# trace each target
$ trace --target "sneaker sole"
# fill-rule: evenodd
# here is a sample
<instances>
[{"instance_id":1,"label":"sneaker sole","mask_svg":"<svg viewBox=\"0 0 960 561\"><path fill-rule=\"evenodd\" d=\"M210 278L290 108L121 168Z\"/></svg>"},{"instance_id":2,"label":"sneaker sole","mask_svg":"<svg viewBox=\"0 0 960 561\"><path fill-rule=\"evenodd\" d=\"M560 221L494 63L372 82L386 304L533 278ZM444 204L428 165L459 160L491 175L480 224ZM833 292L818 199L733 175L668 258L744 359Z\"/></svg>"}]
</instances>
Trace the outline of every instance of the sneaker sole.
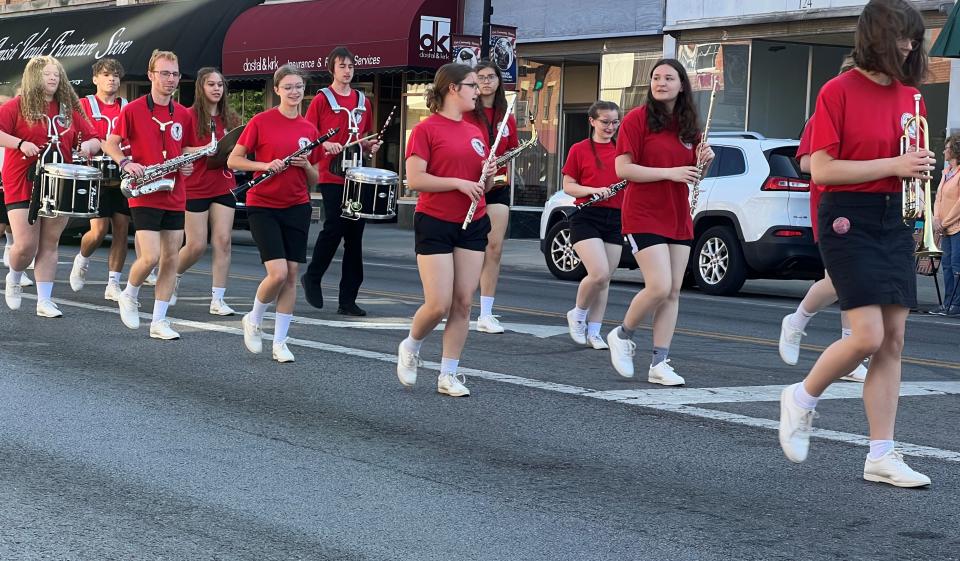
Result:
<instances>
[{"instance_id":1,"label":"sneaker sole","mask_svg":"<svg viewBox=\"0 0 960 561\"><path fill-rule=\"evenodd\" d=\"M504 329L498 330L482 329L478 327L476 330L478 332L492 334L504 334Z\"/></svg>"},{"instance_id":2,"label":"sneaker sole","mask_svg":"<svg viewBox=\"0 0 960 561\"><path fill-rule=\"evenodd\" d=\"M453 397L469 397L470 393L469 392L461 393L453 393L445 391L438 389L437 392L438 393L442 395L447 395Z\"/></svg>"},{"instance_id":3,"label":"sneaker sole","mask_svg":"<svg viewBox=\"0 0 960 561\"><path fill-rule=\"evenodd\" d=\"M236 314L236 312L230 312L214 311L210 310L209 313L211 315L226 317L227 316L232 316Z\"/></svg>"},{"instance_id":4,"label":"sneaker sole","mask_svg":"<svg viewBox=\"0 0 960 561\"><path fill-rule=\"evenodd\" d=\"M282 364L285 363L291 363L295 362L295 359L281 359L274 356L273 359L275 361Z\"/></svg>"},{"instance_id":5,"label":"sneaker sole","mask_svg":"<svg viewBox=\"0 0 960 561\"><path fill-rule=\"evenodd\" d=\"M39 317L50 318L59 318L63 317L63 313L53 315L49 314L39 313L35 314Z\"/></svg>"},{"instance_id":6,"label":"sneaker sole","mask_svg":"<svg viewBox=\"0 0 960 561\"><path fill-rule=\"evenodd\" d=\"M931 484L928 482L898 482L883 476L869 474L865 472L862 477L867 481L883 483L902 488L910 488L923 487Z\"/></svg>"},{"instance_id":7,"label":"sneaker sole","mask_svg":"<svg viewBox=\"0 0 960 561\"><path fill-rule=\"evenodd\" d=\"M178 335L171 337L161 335L152 333L150 333L150 338L161 340L176 340L180 339L180 336Z\"/></svg>"},{"instance_id":8,"label":"sneaker sole","mask_svg":"<svg viewBox=\"0 0 960 561\"><path fill-rule=\"evenodd\" d=\"M653 378L648 376L648 382L650 383L667 386L685 386L685 381L676 383L669 383L663 380L657 378Z\"/></svg>"}]
</instances>

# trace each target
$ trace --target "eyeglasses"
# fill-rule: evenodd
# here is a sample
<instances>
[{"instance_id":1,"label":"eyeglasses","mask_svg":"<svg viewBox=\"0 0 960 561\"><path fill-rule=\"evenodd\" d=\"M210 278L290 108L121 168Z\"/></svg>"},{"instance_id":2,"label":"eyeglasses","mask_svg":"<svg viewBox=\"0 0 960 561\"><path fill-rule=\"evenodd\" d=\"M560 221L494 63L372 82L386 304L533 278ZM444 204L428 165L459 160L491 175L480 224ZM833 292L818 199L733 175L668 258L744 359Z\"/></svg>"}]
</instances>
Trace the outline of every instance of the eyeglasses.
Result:
<instances>
[{"instance_id":1,"label":"eyeglasses","mask_svg":"<svg viewBox=\"0 0 960 561\"><path fill-rule=\"evenodd\" d=\"M460 86L465 86L473 88L475 90L479 89L479 85L475 82L471 83L465 82L461 82L457 84Z\"/></svg>"},{"instance_id":2,"label":"eyeglasses","mask_svg":"<svg viewBox=\"0 0 960 561\"><path fill-rule=\"evenodd\" d=\"M492 75L478 75L478 82L482 83L486 83L493 82L497 80L497 76L494 74L490 74Z\"/></svg>"},{"instance_id":3,"label":"eyeglasses","mask_svg":"<svg viewBox=\"0 0 960 561\"><path fill-rule=\"evenodd\" d=\"M603 128L616 127L620 124L621 120L611 120L595 119L595 122L601 124Z\"/></svg>"},{"instance_id":4,"label":"eyeglasses","mask_svg":"<svg viewBox=\"0 0 960 561\"><path fill-rule=\"evenodd\" d=\"M297 84L295 85L286 85L279 88L286 92L297 91L301 91L305 89L305 84Z\"/></svg>"},{"instance_id":5,"label":"eyeglasses","mask_svg":"<svg viewBox=\"0 0 960 561\"><path fill-rule=\"evenodd\" d=\"M898 43L906 44L909 43L909 47L911 51L914 51L921 47L921 42L917 40L913 39L902 38L898 40Z\"/></svg>"},{"instance_id":6,"label":"eyeglasses","mask_svg":"<svg viewBox=\"0 0 960 561\"><path fill-rule=\"evenodd\" d=\"M154 71L154 73L159 75L163 79L168 79L172 78L176 79L180 79L181 75L181 72L159 71Z\"/></svg>"}]
</instances>

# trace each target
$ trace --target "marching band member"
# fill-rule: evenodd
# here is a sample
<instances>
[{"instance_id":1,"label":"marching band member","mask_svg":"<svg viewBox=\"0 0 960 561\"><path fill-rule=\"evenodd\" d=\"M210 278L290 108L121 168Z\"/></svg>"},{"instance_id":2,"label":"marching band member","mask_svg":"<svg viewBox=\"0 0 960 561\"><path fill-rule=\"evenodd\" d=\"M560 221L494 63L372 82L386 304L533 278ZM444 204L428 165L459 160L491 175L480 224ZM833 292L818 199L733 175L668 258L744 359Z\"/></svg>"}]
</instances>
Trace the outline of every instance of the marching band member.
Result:
<instances>
[{"instance_id":1,"label":"marching band member","mask_svg":"<svg viewBox=\"0 0 960 561\"><path fill-rule=\"evenodd\" d=\"M51 298L58 258L59 237L69 221L67 217L41 218L31 225L28 218L33 182L30 175L49 140L48 121L59 136L59 145L53 144L49 149L59 149L61 162L72 163L72 149L79 133L86 140L81 143L81 150L87 157L100 149L95 130L84 114L79 101L60 62L52 57L43 56L30 59L24 70L21 94L0 107L0 144L5 150L2 173L8 217L15 241L9 255L10 269L6 276L5 299L9 309L19 309L22 297L21 281L25 268L35 259L36 282L38 295L36 314L42 317L61 317L62 313Z\"/></svg>"},{"instance_id":2,"label":"marching band member","mask_svg":"<svg viewBox=\"0 0 960 561\"><path fill-rule=\"evenodd\" d=\"M117 301L120 293L120 278L127 255L130 214L129 204L119 188L119 184L107 185L101 183L98 217L90 219L90 230L83 235L78 253L74 259L69 281L73 291L80 291L85 283L90 257L101 245L108 231L112 228L112 237L108 262L108 280L104 295L105 300ZM121 109L126 105L126 100L119 96L120 82L125 72L119 61L111 58L105 58L97 61L93 66L93 82L97 89L96 94L84 97L80 101L86 114L92 121L97 131L97 138L104 142L117 125Z\"/></svg>"},{"instance_id":3,"label":"marching band member","mask_svg":"<svg viewBox=\"0 0 960 561\"><path fill-rule=\"evenodd\" d=\"M298 113L304 95L305 79L301 70L291 65L282 65L274 74L274 90L280 100L279 106L256 115L250 120L228 159L228 168L244 171L280 173L248 191L246 202L251 232L267 273L256 293L252 311L242 317L245 347L252 353L262 353L262 323L264 314L271 303L276 302L275 327L272 350L273 359L282 363L295 361L287 345L287 336L296 300L296 282L299 264L306 262L306 252L312 208L310 203L309 186L316 184L318 177L317 164L320 160L319 148L308 155L294 158L286 170L282 160L321 136L315 126ZM246 154L255 153L256 161L247 160Z\"/></svg>"},{"instance_id":4,"label":"marching band member","mask_svg":"<svg viewBox=\"0 0 960 561\"><path fill-rule=\"evenodd\" d=\"M668 355L678 316L679 295L692 244L693 234L688 185L698 180L697 156L708 165L713 160L713 152L700 135L696 108L693 101L690 81L682 64L674 59L663 59L654 63L646 103L627 114L621 127L617 145L616 171L619 177L629 181L622 207L622 226L643 276L645 287L632 300L622 324L607 335L613 366L621 376L632 378L634 374L633 356L635 351L634 332L644 317L653 313L653 354L648 373L648 382L672 386L686 383L670 365Z\"/></svg>"},{"instance_id":5,"label":"marching band member","mask_svg":"<svg viewBox=\"0 0 960 561\"><path fill-rule=\"evenodd\" d=\"M2 179L0 179L0 234L5 235L5 242L2 259L3 266L9 268L9 252L13 244L13 238L12 231L10 230L4 198ZM8 90L7 86L0 86L0 106L11 100L14 96L12 90ZM0 168L1 170L5 151L0 151Z\"/></svg>"},{"instance_id":6,"label":"marching band member","mask_svg":"<svg viewBox=\"0 0 960 561\"><path fill-rule=\"evenodd\" d=\"M592 131L590 137L571 146L563 170L563 188L565 193L576 198L576 204L586 203L592 196L603 196L602 200L576 212L570 219L571 240L574 249L586 267L587 275L579 284L574 308L567 313L568 325L572 339L577 343L590 345L595 349L608 349L607 345L599 334L607 302L610 278L618 267L623 246L620 213L624 192L619 192L611 196L609 187L619 181L615 168L616 148L614 140L620 121L619 105L609 101L595 101L589 109L588 116Z\"/></svg>"},{"instance_id":7,"label":"marching band member","mask_svg":"<svg viewBox=\"0 0 960 561\"><path fill-rule=\"evenodd\" d=\"M178 253L183 241L184 217L186 195L182 177L190 176L192 165L188 164L165 177L174 179L173 190L163 190L128 199L139 245L139 253L130 270L126 287L120 294L118 302L122 323L132 330L139 327L139 291L152 268L158 265L158 273L150 337L165 340L179 339L180 335L172 329L166 316L176 280ZM106 140L104 152L119 163L121 171L138 178L143 176L147 168L179 156L194 143L193 121L188 109L173 100L172 96L179 84L180 74L177 56L171 51L154 50L148 64L148 75L152 90L146 95L129 103L122 109L117 127ZM125 157L120 147L123 140L131 146L131 157Z\"/></svg>"},{"instance_id":8,"label":"marching band member","mask_svg":"<svg viewBox=\"0 0 960 561\"><path fill-rule=\"evenodd\" d=\"M230 192L235 185L234 175L229 168L207 169L207 157L195 162L193 173L183 181L186 187L185 246L180 250L177 278L171 304L175 305L180 279L183 274L198 261L206 249L209 223L212 252L212 296L208 312L213 315L228 316L235 313L224 301L224 297L231 258L231 240L236 203L236 199ZM212 131L218 139L223 138L226 131L234 128L240 124L240 116L229 107L227 87L222 74L216 68L206 67L198 71L196 82L196 97L191 111L199 145L209 144ZM211 119L215 124L215 131L210 130Z\"/></svg>"},{"instance_id":9,"label":"marching band member","mask_svg":"<svg viewBox=\"0 0 960 561\"><path fill-rule=\"evenodd\" d=\"M509 221L510 195L508 165L497 171L497 177L503 176L507 178L506 184L496 184L485 196L486 212L491 224L480 281L480 312L477 322L477 331L488 333L504 333L503 328L492 312L499 277L503 243ZM498 132L496 128L509 107L502 82L502 72L497 65L489 61L482 61L475 69L480 90L479 102L474 110L464 113L464 119L487 133L488 145L492 146ZM519 146L516 118L512 115L508 117L506 129L497 148L497 157Z\"/></svg>"},{"instance_id":10,"label":"marching band member","mask_svg":"<svg viewBox=\"0 0 960 561\"><path fill-rule=\"evenodd\" d=\"M315 243L310 263L301 280L308 303L317 308L323 308L322 279L342 241L344 246L337 314L365 317L366 312L355 303L363 278L362 243L365 219L361 218L355 220L343 218L341 212L345 178L330 171L330 164L334 159L339 158L350 133L348 111L359 117L357 124L361 137L373 130L373 117L370 102L360 90L354 90L350 84L354 75L354 55L346 48L341 46L334 49L327 58L327 68L332 76L332 83L312 99L305 117L321 131L339 127L339 133L323 145L330 154L322 156L319 166L319 185L324 207L324 223ZM383 142L376 139L361 142L364 154L375 154Z\"/></svg>"},{"instance_id":11,"label":"marching band member","mask_svg":"<svg viewBox=\"0 0 960 561\"><path fill-rule=\"evenodd\" d=\"M916 306L916 282L912 228L904 224L901 207L901 178L922 178L934 169L935 157L926 147L897 156L907 119L915 113L914 95L927 69L927 56L924 50L924 20L916 9L904 0L870 0L858 20L853 57L857 67L831 80L820 91L814 113L811 168L813 180L825 188L818 209L819 248L838 295L841 309L848 312L853 334L828 346L803 382L788 386L782 391L779 441L788 460L802 463L808 455L810 433L818 399L833 382L872 354L863 393L870 434L870 451L863 466L863 479L905 487L929 485L930 478L911 469L894 448L894 429L899 392L905 324L910 308ZM906 132L915 142L919 127L909 126Z\"/></svg>"},{"instance_id":12,"label":"marching band member","mask_svg":"<svg viewBox=\"0 0 960 561\"><path fill-rule=\"evenodd\" d=\"M470 308L479 280L491 221L485 214L484 192L492 186L493 164L484 164L488 156L487 135L464 118L464 114L474 110L479 88L476 74L468 65L446 64L437 71L434 82L425 94L426 104L432 115L416 125L411 132L406 152L406 175L410 188L419 192L414 223L417 261L424 292L424 303L415 314L409 336L399 344L397 374L402 385L411 387L416 382L420 348L425 337L446 317L440 375L437 384L437 392L456 397L470 395L463 375L457 376L459 360L468 333ZM473 219L466 229L461 228L471 203L478 202ZM480 183L481 174L487 175L486 183Z\"/></svg>"}]
</instances>

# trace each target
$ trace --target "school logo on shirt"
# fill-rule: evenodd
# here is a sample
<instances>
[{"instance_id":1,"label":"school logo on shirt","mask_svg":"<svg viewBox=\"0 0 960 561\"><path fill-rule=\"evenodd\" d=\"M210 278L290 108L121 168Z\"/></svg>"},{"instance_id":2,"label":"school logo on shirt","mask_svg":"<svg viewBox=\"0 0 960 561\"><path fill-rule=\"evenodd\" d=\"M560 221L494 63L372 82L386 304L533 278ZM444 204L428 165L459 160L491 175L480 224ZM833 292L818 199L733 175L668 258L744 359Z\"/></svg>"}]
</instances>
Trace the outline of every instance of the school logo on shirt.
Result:
<instances>
[{"instance_id":1,"label":"school logo on shirt","mask_svg":"<svg viewBox=\"0 0 960 561\"><path fill-rule=\"evenodd\" d=\"M679 138L681 144L684 148L688 150L692 150L693 149L693 145L694 144L683 141L681 137L680 138L678 134L678 140Z\"/></svg>"},{"instance_id":2,"label":"school logo on shirt","mask_svg":"<svg viewBox=\"0 0 960 561\"><path fill-rule=\"evenodd\" d=\"M908 121L916 115L906 112L901 115L900 127L902 131L907 125ZM916 122L911 123L907 129L907 133L909 138L916 139Z\"/></svg>"},{"instance_id":3,"label":"school logo on shirt","mask_svg":"<svg viewBox=\"0 0 960 561\"><path fill-rule=\"evenodd\" d=\"M183 134L183 129L181 123L174 123L171 128L171 135L174 140L178 141L182 140Z\"/></svg>"},{"instance_id":4,"label":"school logo on shirt","mask_svg":"<svg viewBox=\"0 0 960 561\"><path fill-rule=\"evenodd\" d=\"M481 157L486 157L486 149L483 141L477 138L473 138L471 141L471 145L477 154Z\"/></svg>"},{"instance_id":5,"label":"school logo on shirt","mask_svg":"<svg viewBox=\"0 0 960 561\"><path fill-rule=\"evenodd\" d=\"M310 143L309 139L305 137L301 137L298 141L298 145L300 149L306 148Z\"/></svg>"}]
</instances>

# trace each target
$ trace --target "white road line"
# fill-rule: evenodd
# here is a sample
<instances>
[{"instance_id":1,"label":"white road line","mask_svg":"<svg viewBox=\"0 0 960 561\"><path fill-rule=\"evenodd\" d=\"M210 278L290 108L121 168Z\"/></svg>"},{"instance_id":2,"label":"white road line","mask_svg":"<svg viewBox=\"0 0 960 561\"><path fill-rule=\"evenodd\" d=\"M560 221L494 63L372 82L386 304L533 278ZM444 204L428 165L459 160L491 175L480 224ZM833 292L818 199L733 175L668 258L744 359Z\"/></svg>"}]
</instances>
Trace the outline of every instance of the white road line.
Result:
<instances>
[{"instance_id":1,"label":"white road line","mask_svg":"<svg viewBox=\"0 0 960 561\"><path fill-rule=\"evenodd\" d=\"M528 378L484 370L460 367L459 371L466 375L491 381L611 402L770 430L778 430L778 421L689 406L690 403L721 403L755 401L777 401L771 394L777 394L785 386L756 386L736 388L687 388L647 390L604 391ZM307 348L396 364L396 355L301 339L288 338L288 344ZM903 384L903 396L960 394L960 382L915 382ZM898 441L898 448L906 455L960 463L960 452ZM861 446L870 445L867 436L815 428L812 437ZM173 324L195 329L243 336L242 329L219 324L172 318L168 318ZM858 397L857 392L862 391L861 384L835 384L825 399L847 399ZM118 308L59 299L54 300L61 305L115 314L119 314ZM440 363L425 360L424 369L439 371ZM140 313L141 318L150 319L150 314ZM23 295L29 299L36 299L31 295ZM689 395L697 400L681 397ZM675 400L671 395L682 396ZM723 398L727 400L709 401Z\"/></svg>"}]
</instances>

